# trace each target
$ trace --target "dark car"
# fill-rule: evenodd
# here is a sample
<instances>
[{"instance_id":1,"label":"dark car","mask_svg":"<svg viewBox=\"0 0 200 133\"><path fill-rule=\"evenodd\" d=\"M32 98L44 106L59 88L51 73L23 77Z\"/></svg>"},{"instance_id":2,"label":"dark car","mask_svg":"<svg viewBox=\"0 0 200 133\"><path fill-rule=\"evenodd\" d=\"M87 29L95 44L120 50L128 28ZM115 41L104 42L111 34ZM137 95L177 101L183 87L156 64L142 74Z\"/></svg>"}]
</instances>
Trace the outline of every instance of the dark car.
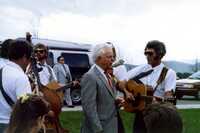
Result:
<instances>
[{"instance_id":1,"label":"dark car","mask_svg":"<svg viewBox=\"0 0 200 133\"><path fill-rule=\"evenodd\" d=\"M185 79L181 79L177 80L176 85L176 96L179 100L180 99L185 95L189 96L193 96L197 99L199 98L200 84L200 71L198 71L187 78Z\"/></svg>"}]
</instances>

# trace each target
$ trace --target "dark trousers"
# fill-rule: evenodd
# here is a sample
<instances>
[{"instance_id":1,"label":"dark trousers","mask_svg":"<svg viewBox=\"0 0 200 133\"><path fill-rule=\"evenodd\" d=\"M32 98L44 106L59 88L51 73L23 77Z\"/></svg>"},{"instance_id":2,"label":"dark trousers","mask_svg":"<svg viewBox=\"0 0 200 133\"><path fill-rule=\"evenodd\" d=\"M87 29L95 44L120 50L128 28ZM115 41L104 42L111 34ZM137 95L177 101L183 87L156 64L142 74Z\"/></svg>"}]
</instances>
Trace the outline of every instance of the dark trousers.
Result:
<instances>
[{"instance_id":1,"label":"dark trousers","mask_svg":"<svg viewBox=\"0 0 200 133\"><path fill-rule=\"evenodd\" d=\"M147 133L144 121L144 118L142 112L137 112L139 113L136 113L133 127L133 133Z\"/></svg>"},{"instance_id":2,"label":"dark trousers","mask_svg":"<svg viewBox=\"0 0 200 133\"><path fill-rule=\"evenodd\" d=\"M122 120L120 116L119 112L117 113L118 117L118 133L125 133L125 132Z\"/></svg>"}]
</instances>

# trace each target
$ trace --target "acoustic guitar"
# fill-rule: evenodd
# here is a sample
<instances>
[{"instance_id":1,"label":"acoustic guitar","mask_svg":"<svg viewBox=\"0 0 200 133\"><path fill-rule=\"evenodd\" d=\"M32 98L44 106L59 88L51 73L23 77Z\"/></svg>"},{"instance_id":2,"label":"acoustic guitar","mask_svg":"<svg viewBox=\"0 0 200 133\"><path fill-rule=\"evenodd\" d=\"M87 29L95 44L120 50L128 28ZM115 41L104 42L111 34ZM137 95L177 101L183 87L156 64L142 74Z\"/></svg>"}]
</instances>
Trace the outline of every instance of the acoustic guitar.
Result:
<instances>
[{"instance_id":1,"label":"acoustic guitar","mask_svg":"<svg viewBox=\"0 0 200 133\"><path fill-rule=\"evenodd\" d=\"M59 96L62 102L63 100L64 95L63 90L65 90L71 88L73 86L73 82L70 82L64 85L57 83L59 82L54 81L49 83L45 86L51 90L55 91Z\"/></svg>"},{"instance_id":2,"label":"acoustic guitar","mask_svg":"<svg viewBox=\"0 0 200 133\"><path fill-rule=\"evenodd\" d=\"M153 98L155 98L161 100L163 102L171 102L173 103L175 99L175 98L158 98L153 96L153 91L152 89L148 89L144 84L139 84L137 83L133 80L129 80L126 85L127 87L127 91L128 91L133 94L133 95L135 99L130 101L131 100L126 100L124 106L124 110L127 112L135 113L136 112L144 110L147 105L152 103Z\"/></svg>"}]
</instances>

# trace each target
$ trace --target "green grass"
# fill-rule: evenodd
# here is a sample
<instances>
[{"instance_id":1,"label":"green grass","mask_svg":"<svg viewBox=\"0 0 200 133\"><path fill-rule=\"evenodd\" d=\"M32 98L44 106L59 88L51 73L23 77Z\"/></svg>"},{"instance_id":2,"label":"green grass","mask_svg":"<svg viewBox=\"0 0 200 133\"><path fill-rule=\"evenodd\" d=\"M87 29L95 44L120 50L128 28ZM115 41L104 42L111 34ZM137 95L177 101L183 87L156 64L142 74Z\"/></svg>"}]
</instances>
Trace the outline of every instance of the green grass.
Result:
<instances>
[{"instance_id":1,"label":"green grass","mask_svg":"<svg viewBox=\"0 0 200 133\"><path fill-rule=\"evenodd\" d=\"M182 117L183 121L183 127L184 125L183 133L199 133L200 131L200 127L199 129L200 123L200 109L190 109L186 110L181 110L179 111Z\"/></svg>"},{"instance_id":2,"label":"green grass","mask_svg":"<svg viewBox=\"0 0 200 133\"><path fill-rule=\"evenodd\" d=\"M183 127L184 125L183 133L198 133L200 132L199 128L200 124L200 109L188 109L184 110L179 110L181 116L183 120ZM78 112L62 112L60 117L61 121L62 126L70 130L70 133L80 133L80 130L82 118L82 112L76 111ZM133 119L134 115L130 113L128 113L121 111L120 113L122 117L126 132L127 133L132 133L132 127Z\"/></svg>"}]
</instances>

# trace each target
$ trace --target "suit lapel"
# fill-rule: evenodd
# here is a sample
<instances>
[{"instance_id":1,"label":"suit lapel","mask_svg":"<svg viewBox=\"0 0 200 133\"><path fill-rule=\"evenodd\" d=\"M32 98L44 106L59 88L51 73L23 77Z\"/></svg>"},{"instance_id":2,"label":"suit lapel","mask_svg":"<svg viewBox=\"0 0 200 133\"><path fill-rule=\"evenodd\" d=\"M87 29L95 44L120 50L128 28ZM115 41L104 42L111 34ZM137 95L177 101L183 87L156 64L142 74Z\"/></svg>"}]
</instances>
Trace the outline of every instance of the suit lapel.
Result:
<instances>
[{"instance_id":1,"label":"suit lapel","mask_svg":"<svg viewBox=\"0 0 200 133\"><path fill-rule=\"evenodd\" d=\"M99 79L101 80L103 84L109 92L114 99L115 99L115 94L111 89L108 83L108 82L99 70L95 67L94 66L94 71ZM113 90L116 88L112 88ZM114 84L113 83L113 85L114 85Z\"/></svg>"},{"instance_id":2,"label":"suit lapel","mask_svg":"<svg viewBox=\"0 0 200 133\"><path fill-rule=\"evenodd\" d=\"M61 68L62 72L62 73L66 78L66 73L62 65L63 64L59 64L59 68Z\"/></svg>"}]
</instances>

